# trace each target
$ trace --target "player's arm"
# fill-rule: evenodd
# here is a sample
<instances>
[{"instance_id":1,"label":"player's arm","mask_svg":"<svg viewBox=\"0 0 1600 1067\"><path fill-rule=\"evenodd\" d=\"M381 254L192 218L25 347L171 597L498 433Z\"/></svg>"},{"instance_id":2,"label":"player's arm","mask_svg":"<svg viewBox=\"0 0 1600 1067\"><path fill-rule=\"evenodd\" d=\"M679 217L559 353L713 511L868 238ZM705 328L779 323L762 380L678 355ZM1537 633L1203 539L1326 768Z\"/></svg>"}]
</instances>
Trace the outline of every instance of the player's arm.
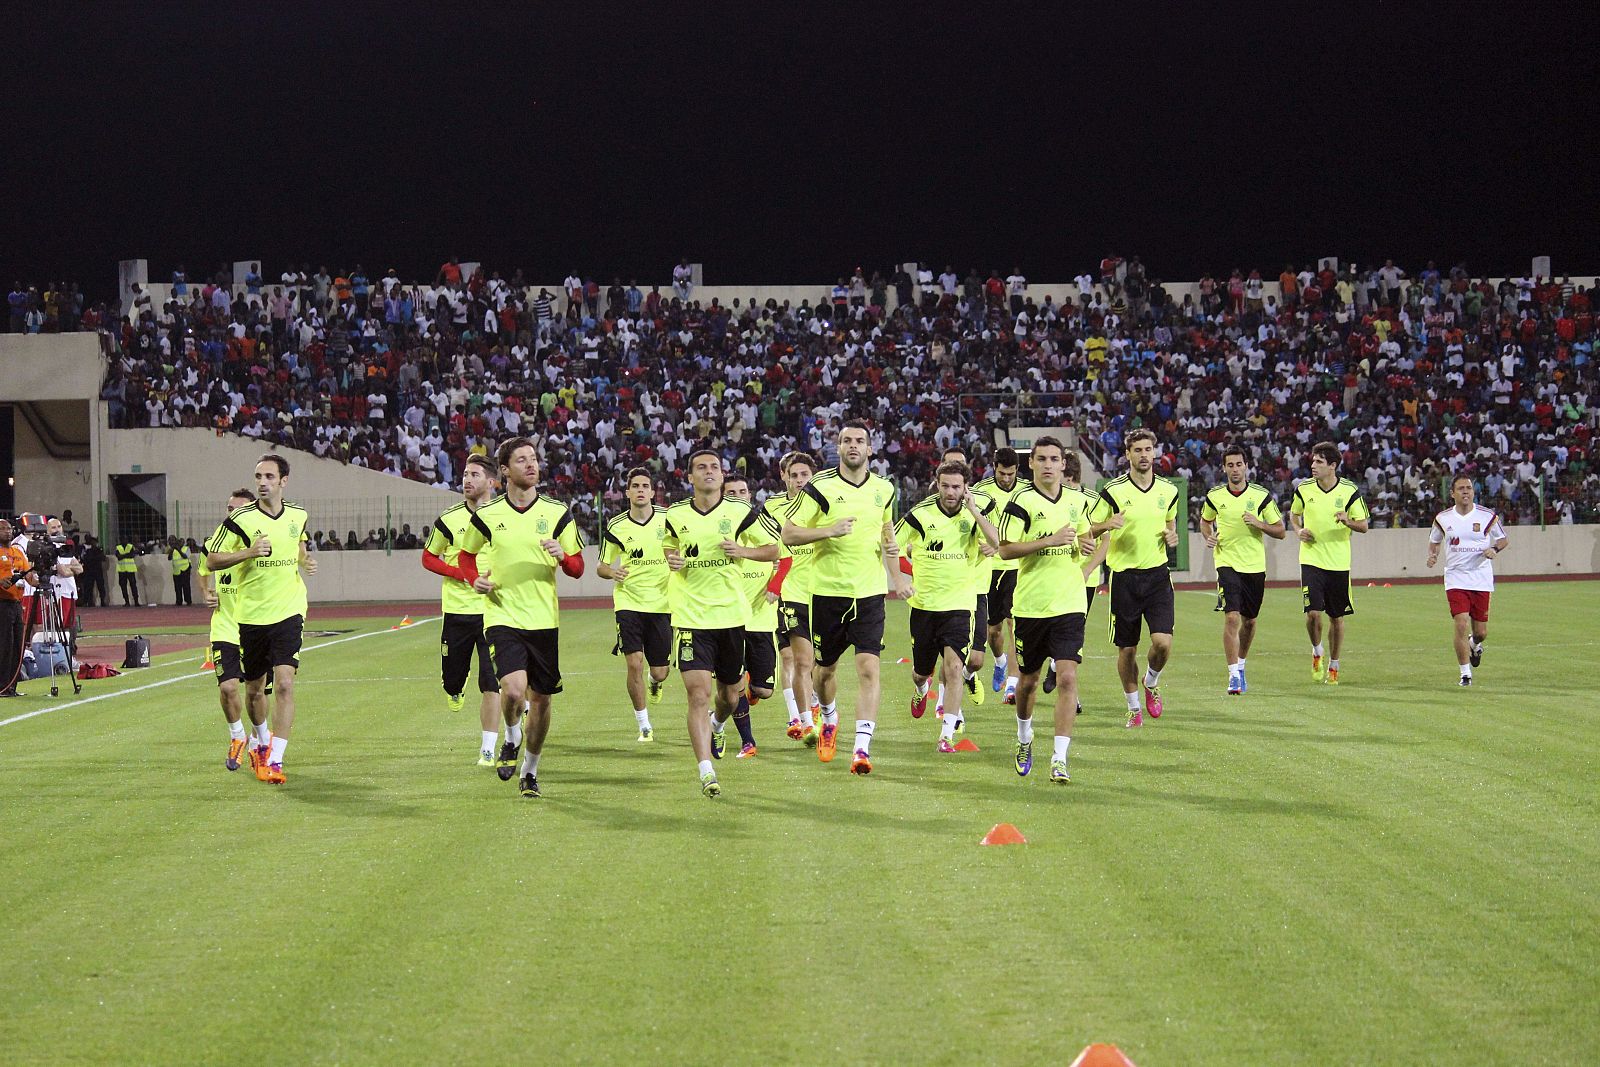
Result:
<instances>
[{"instance_id":1,"label":"player's arm","mask_svg":"<svg viewBox=\"0 0 1600 1067\"><path fill-rule=\"evenodd\" d=\"M1290 526L1299 541L1307 544L1314 543L1315 537L1313 533L1305 527L1303 503L1297 488L1290 508L1289 519Z\"/></svg>"},{"instance_id":2,"label":"player's arm","mask_svg":"<svg viewBox=\"0 0 1600 1067\"><path fill-rule=\"evenodd\" d=\"M1102 537L1097 540L1091 537L1086 537L1080 534L1080 544L1092 544L1093 546L1089 559L1083 570L1084 578L1086 583L1091 582L1097 574L1100 567L1104 562L1109 552L1110 538ZM1086 523L1085 532L1089 529Z\"/></svg>"},{"instance_id":3,"label":"player's arm","mask_svg":"<svg viewBox=\"0 0 1600 1067\"><path fill-rule=\"evenodd\" d=\"M1486 531L1494 540L1489 549L1485 551L1486 558L1494 559L1509 546L1509 541L1499 520L1498 516L1492 519Z\"/></svg>"},{"instance_id":4,"label":"player's arm","mask_svg":"<svg viewBox=\"0 0 1600 1067\"><path fill-rule=\"evenodd\" d=\"M246 531L230 518L224 522L207 547L207 566L214 572L228 569L250 558L266 557L271 554L270 541L264 533L251 542Z\"/></svg>"},{"instance_id":5,"label":"player's arm","mask_svg":"<svg viewBox=\"0 0 1600 1067\"><path fill-rule=\"evenodd\" d=\"M573 578L581 578L585 568L582 539L570 508L564 511L562 518L558 520L552 537L541 542L541 546L556 561L562 572Z\"/></svg>"},{"instance_id":6,"label":"player's arm","mask_svg":"<svg viewBox=\"0 0 1600 1067\"><path fill-rule=\"evenodd\" d=\"M317 568L317 561L310 551L306 538L302 536L298 545L298 566L308 576L315 575Z\"/></svg>"},{"instance_id":7,"label":"player's arm","mask_svg":"<svg viewBox=\"0 0 1600 1067\"><path fill-rule=\"evenodd\" d=\"M623 581L629 573L626 564L618 564L624 546L607 528L602 534L602 545L596 573L600 578L615 581Z\"/></svg>"},{"instance_id":8,"label":"player's arm","mask_svg":"<svg viewBox=\"0 0 1600 1067\"><path fill-rule=\"evenodd\" d=\"M1269 495L1261 506L1259 516L1252 512L1245 512L1243 517L1245 522L1266 535L1281 540L1286 536L1286 529L1281 512L1273 499Z\"/></svg>"},{"instance_id":9,"label":"player's arm","mask_svg":"<svg viewBox=\"0 0 1600 1067\"><path fill-rule=\"evenodd\" d=\"M909 599L914 594L912 553L922 544L924 529L913 512L908 512L901 520L896 531L897 551L897 563L889 569L895 581L897 595L902 599Z\"/></svg>"},{"instance_id":10,"label":"player's arm","mask_svg":"<svg viewBox=\"0 0 1600 1067\"><path fill-rule=\"evenodd\" d=\"M977 527L981 531L985 546L994 551L985 555L997 553L1000 545L1000 537L998 529L988 516L996 510L991 499L987 510L978 506L973 495L969 489L966 498L966 504L973 517Z\"/></svg>"},{"instance_id":11,"label":"player's arm","mask_svg":"<svg viewBox=\"0 0 1600 1067\"><path fill-rule=\"evenodd\" d=\"M453 535L440 517L431 527L422 552L421 564L425 570L447 578L463 581L467 581L459 566L447 563L443 556L453 542Z\"/></svg>"},{"instance_id":12,"label":"player's arm","mask_svg":"<svg viewBox=\"0 0 1600 1067\"><path fill-rule=\"evenodd\" d=\"M1335 514L1335 520L1355 533L1363 533L1368 532L1370 521L1370 515L1363 499L1357 494L1352 496L1346 507Z\"/></svg>"},{"instance_id":13,"label":"player's arm","mask_svg":"<svg viewBox=\"0 0 1600 1067\"><path fill-rule=\"evenodd\" d=\"M486 568L480 573L477 564L477 557L493 542L488 527L476 513L463 534L459 543L458 567L462 573L462 578L479 594L489 594L495 591L496 586L491 577L492 568Z\"/></svg>"},{"instance_id":14,"label":"player's arm","mask_svg":"<svg viewBox=\"0 0 1600 1067\"><path fill-rule=\"evenodd\" d=\"M825 506L809 487L795 501L786 516L779 535L782 543L789 546L800 546L850 534L855 521L853 517L842 518L830 524L820 526L814 525L826 516Z\"/></svg>"},{"instance_id":15,"label":"player's arm","mask_svg":"<svg viewBox=\"0 0 1600 1067\"><path fill-rule=\"evenodd\" d=\"M1429 547L1426 559L1426 566L1432 568L1437 562L1441 544L1445 535L1442 527L1436 517L1429 532Z\"/></svg>"},{"instance_id":16,"label":"player's arm","mask_svg":"<svg viewBox=\"0 0 1600 1067\"><path fill-rule=\"evenodd\" d=\"M1097 538L1110 530L1119 529L1123 526L1124 518L1108 491L1102 491L1090 514L1090 536Z\"/></svg>"},{"instance_id":17,"label":"player's arm","mask_svg":"<svg viewBox=\"0 0 1600 1067\"><path fill-rule=\"evenodd\" d=\"M1036 537L1026 536L1035 532L1025 509L1013 502L1007 505L1002 522L1001 533L1000 557L1007 560L1019 559L1051 547L1057 547L1073 543L1077 535L1077 527L1067 526L1055 532Z\"/></svg>"},{"instance_id":18,"label":"player's arm","mask_svg":"<svg viewBox=\"0 0 1600 1067\"><path fill-rule=\"evenodd\" d=\"M1218 547L1219 540L1216 531L1216 512L1209 493L1204 499L1199 519L1199 531L1205 544L1214 550Z\"/></svg>"},{"instance_id":19,"label":"player's arm","mask_svg":"<svg viewBox=\"0 0 1600 1067\"><path fill-rule=\"evenodd\" d=\"M733 539L722 541L723 551L732 558L748 560L765 563L775 563L783 553L779 538L780 532L774 520L763 512L752 509L736 531Z\"/></svg>"},{"instance_id":20,"label":"player's arm","mask_svg":"<svg viewBox=\"0 0 1600 1067\"><path fill-rule=\"evenodd\" d=\"M1167 510L1166 521L1163 535L1166 546L1172 548L1178 545L1179 538L1176 525L1178 494L1174 488Z\"/></svg>"}]
</instances>

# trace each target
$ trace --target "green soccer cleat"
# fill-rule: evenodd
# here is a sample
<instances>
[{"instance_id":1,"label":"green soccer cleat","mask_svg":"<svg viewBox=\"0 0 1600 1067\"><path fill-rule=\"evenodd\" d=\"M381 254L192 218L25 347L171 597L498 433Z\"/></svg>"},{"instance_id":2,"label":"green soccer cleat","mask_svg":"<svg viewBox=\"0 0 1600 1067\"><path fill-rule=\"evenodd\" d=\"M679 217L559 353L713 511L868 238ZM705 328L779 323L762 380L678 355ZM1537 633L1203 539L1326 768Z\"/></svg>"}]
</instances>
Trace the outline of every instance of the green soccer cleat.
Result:
<instances>
[{"instance_id":1,"label":"green soccer cleat","mask_svg":"<svg viewBox=\"0 0 1600 1067\"><path fill-rule=\"evenodd\" d=\"M523 774L520 780L519 790L521 797L537 799L542 796L536 777L532 774Z\"/></svg>"},{"instance_id":2,"label":"green soccer cleat","mask_svg":"<svg viewBox=\"0 0 1600 1067\"><path fill-rule=\"evenodd\" d=\"M975 673L965 679L965 688L968 695L974 705L983 705L985 697L984 687L979 682Z\"/></svg>"},{"instance_id":3,"label":"green soccer cleat","mask_svg":"<svg viewBox=\"0 0 1600 1067\"><path fill-rule=\"evenodd\" d=\"M665 683L656 681L652 678L649 683L649 703L652 705L659 705L664 696Z\"/></svg>"},{"instance_id":4,"label":"green soccer cleat","mask_svg":"<svg viewBox=\"0 0 1600 1067\"><path fill-rule=\"evenodd\" d=\"M725 753L727 742L725 732L712 731L710 743L712 757L718 760L722 759Z\"/></svg>"},{"instance_id":5,"label":"green soccer cleat","mask_svg":"<svg viewBox=\"0 0 1600 1067\"><path fill-rule=\"evenodd\" d=\"M653 742L653 729L650 727L641 727L637 739L638 743L646 743Z\"/></svg>"},{"instance_id":6,"label":"green soccer cleat","mask_svg":"<svg viewBox=\"0 0 1600 1067\"><path fill-rule=\"evenodd\" d=\"M496 767L495 754L492 750L486 749L481 751L477 762L477 766L482 767Z\"/></svg>"},{"instance_id":7,"label":"green soccer cleat","mask_svg":"<svg viewBox=\"0 0 1600 1067\"><path fill-rule=\"evenodd\" d=\"M1052 760L1050 770L1049 781L1060 784L1066 784L1071 782L1066 760Z\"/></svg>"},{"instance_id":8,"label":"green soccer cleat","mask_svg":"<svg viewBox=\"0 0 1600 1067\"><path fill-rule=\"evenodd\" d=\"M459 712L463 710L465 703L465 692L458 694L447 694L447 703L449 710L453 713Z\"/></svg>"},{"instance_id":9,"label":"green soccer cleat","mask_svg":"<svg viewBox=\"0 0 1600 1067\"><path fill-rule=\"evenodd\" d=\"M1030 773L1032 761L1032 742L1019 742L1016 747L1015 762L1016 773L1020 776L1025 777Z\"/></svg>"},{"instance_id":10,"label":"green soccer cleat","mask_svg":"<svg viewBox=\"0 0 1600 1067\"><path fill-rule=\"evenodd\" d=\"M708 798L716 798L722 793L717 777L714 772L708 772L700 776L700 780L702 795Z\"/></svg>"}]
</instances>

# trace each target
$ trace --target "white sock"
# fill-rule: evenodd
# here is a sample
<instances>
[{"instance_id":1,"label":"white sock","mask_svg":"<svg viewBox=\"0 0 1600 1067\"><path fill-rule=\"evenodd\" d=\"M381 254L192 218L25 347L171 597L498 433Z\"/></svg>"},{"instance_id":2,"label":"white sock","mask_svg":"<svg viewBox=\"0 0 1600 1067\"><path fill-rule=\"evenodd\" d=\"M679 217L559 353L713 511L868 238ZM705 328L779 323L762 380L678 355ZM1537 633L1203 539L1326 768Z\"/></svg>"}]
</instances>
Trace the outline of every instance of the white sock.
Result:
<instances>
[{"instance_id":1,"label":"white sock","mask_svg":"<svg viewBox=\"0 0 1600 1067\"><path fill-rule=\"evenodd\" d=\"M722 734L725 730L727 720L718 720L713 711L710 717L712 729L715 734Z\"/></svg>"},{"instance_id":2,"label":"white sock","mask_svg":"<svg viewBox=\"0 0 1600 1067\"><path fill-rule=\"evenodd\" d=\"M1234 678L1239 676L1243 669L1242 663L1237 662L1233 662L1228 664L1229 678Z\"/></svg>"},{"instance_id":3,"label":"white sock","mask_svg":"<svg viewBox=\"0 0 1600 1067\"><path fill-rule=\"evenodd\" d=\"M1017 730L1019 742L1026 743L1031 743L1033 736L1033 724L1031 718L1027 719L1023 719L1019 717L1017 720Z\"/></svg>"},{"instance_id":4,"label":"white sock","mask_svg":"<svg viewBox=\"0 0 1600 1067\"><path fill-rule=\"evenodd\" d=\"M524 755L519 772L520 775L532 775L536 776L539 759L539 755L530 751L524 753Z\"/></svg>"},{"instance_id":5,"label":"white sock","mask_svg":"<svg viewBox=\"0 0 1600 1067\"><path fill-rule=\"evenodd\" d=\"M867 720L856 720L855 749L861 752L868 752L875 727L875 722Z\"/></svg>"},{"instance_id":6,"label":"white sock","mask_svg":"<svg viewBox=\"0 0 1600 1067\"><path fill-rule=\"evenodd\" d=\"M231 740L242 740L246 739L247 735L243 726L242 722L232 722L228 723Z\"/></svg>"},{"instance_id":7,"label":"white sock","mask_svg":"<svg viewBox=\"0 0 1600 1067\"><path fill-rule=\"evenodd\" d=\"M254 727L255 737L258 747L266 747L270 745L272 737L268 724L264 722Z\"/></svg>"},{"instance_id":8,"label":"white sock","mask_svg":"<svg viewBox=\"0 0 1600 1067\"><path fill-rule=\"evenodd\" d=\"M1312 652L1314 656L1320 656L1324 655L1324 646L1319 643L1312 646Z\"/></svg>"},{"instance_id":9,"label":"white sock","mask_svg":"<svg viewBox=\"0 0 1600 1067\"><path fill-rule=\"evenodd\" d=\"M505 738L507 742L516 745L520 745L523 737L523 731L520 722L513 725L508 725L505 729Z\"/></svg>"},{"instance_id":10,"label":"white sock","mask_svg":"<svg viewBox=\"0 0 1600 1067\"><path fill-rule=\"evenodd\" d=\"M930 682L926 679L919 683L915 683L915 689L916 695L920 698L925 696L929 693Z\"/></svg>"},{"instance_id":11,"label":"white sock","mask_svg":"<svg viewBox=\"0 0 1600 1067\"><path fill-rule=\"evenodd\" d=\"M1144 683L1145 687L1153 689L1159 686L1160 671L1149 668L1148 667L1144 677Z\"/></svg>"},{"instance_id":12,"label":"white sock","mask_svg":"<svg viewBox=\"0 0 1600 1067\"><path fill-rule=\"evenodd\" d=\"M1237 662L1237 666L1241 672L1245 669L1246 664L1246 660L1243 656Z\"/></svg>"},{"instance_id":13,"label":"white sock","mask_svg":"<svg viewBox=\"0 0 1600 1067\"><path fill-rule=\"evenodd\" d=\"M799 718L803 728L810 728L815 725L811 709L809 707L799 711Z\"/></svg>"},{"instance_id":14,"label":"white sock","mask_svg":"<svg viewBox=\"0 0 1600 1067\"><path fill-rule=\"evenodd\" d=\"M994 658L996 667L1003 675L1008 665L1009 661L1007 654L1002 654Z\"/></svg>"},{"instance_id":15,"label":"white sock","mask_svg":"<svg viewBox=\"0 0 1600 1067\"><path fill-rule=\"evenodd\" d=\"M940 735L942 739L948 739L953 738L957 720L954 715L947 715L942 717L941 731Z\"/></svg>"},{"instance_id":16,"label":"white sock","mask_svg":"<svg viewBox=\"0 0 1600 1067\"><path fill-rule=\"evenodd\" d=\"M821 705L821 714L824 725L832 725L837 726L838 722L838 715L836 701Z\"/></svg>"},{"instance_id":17,"label":"white sock","mask_svg":"<svg viewBox=\"0 0 1600 1067\"><path fill-rule=\"evenodd\" d=\"M974 678L976 674L975 669L968 667L964 667L964 681L971 682Z\"/></svg>"},{"instance_id":18,"label":"white sock","mask_svg":"<svg viewBox=\"0 0 1600 1067\"><path fill-rule=\"evenodd\" d=\"M1008 693L1014 693L1019 680L1017 676L1007 676L1005 683L1005 688Z\"/></svg>"},{"instance_id":19,"label":"white sock","mask_svg":"<svg viewBox=\"0 0 1600 1067\"><path fill-rule=\"evenodd\" d=\"M635 715L638 726L641 730L650 729L650 723L648 710L643 708L635 709Z\"/></svg>"},{"instance_id":20,"label":"white sock","mask_svg":"<svg viewBox=\"0 0 1600 1067\"><path fill-rule=\"evenodd\" d=\"M1059 761L1064 761L1067 759L1068 751L1071 740L1070 736L1055 735L1054 740L1054 760Z\"/></svg>"},{"instance_id":21,"label":"white sock","mask_svg":"<svg viewBox=\"0 0 1600 1067\"><path fill-rule=\"evenodd\" d=\"M482 751L491 753L495 751L499 734L494 730L481 730L482 744Z\"/></svg>"},{"instance_id":22,"label":"white sock","mask_svg":"<svg viewBox=\"0 0 1600 1067\"><path fill-rule=\"evenodd\" d=\"M789 719L792 720L800 718L800 714L796 697L793 688L785 688L783 691L783 696Z\"/></svg>"},{"instance_id":23,"label":"white sock","mask_svg":"<svg viewBox=\"0 0 1600 1067\"><path fill-rule=\"evenodd\" d=\"M945 700L946 692L946 688L945 684L941 682L938 686L936 703L939 708L943 707Z\"/></svg>"},{"instance_id":24,"label":"white sock","mask_svg":"<svg viewBox=\"0 0 1600 1067\"><path fill-rule=\"evenodd\" d=\"M275 737L271 740L269 763L273 763L282 764L284 754L288 741L286 737Z\"/></svg>"},{"instance_id":25,"label":"white sock","mask_svg":"<svg viewBox=\"0 0 1600 1067\"><path fill-rule=\"evenodd\" d=\"M1460 664L1460 673L1462 677L1467 678L1472 677L1472 669L1470 664Z\"/></svg>"},{"instance_id":26,"label":"white sock","mask_svg":"<svg viewBox=\"0 0 1600 1067\"><path fill-rule=\"evenodd\" d=\"M698 762L699 774L702 776L709 774L714 774L712 761L708 760L702 760Z\"/></svg>"},{"instance_id":27,"label":"white sock","mask_svg":"<svg viewBox=\"0 0 1600 1067\"><path fill-rule=\"evenodd\" d=\"M1333 659L1329 661L1329 666L1330 670L1337 671L1339 668L1339 659Z\"/></svg>"},{"instance_id":28,"label":"white sock","mask_svg":"<svg viewBox=\"0 0 1600 1067\"><path fill-rule=\"evenodd\" d=\"M1137 691L1134 692L1124 693L1129 711L1140 711L1140 699Z\"/></svg>"}]
</instances>

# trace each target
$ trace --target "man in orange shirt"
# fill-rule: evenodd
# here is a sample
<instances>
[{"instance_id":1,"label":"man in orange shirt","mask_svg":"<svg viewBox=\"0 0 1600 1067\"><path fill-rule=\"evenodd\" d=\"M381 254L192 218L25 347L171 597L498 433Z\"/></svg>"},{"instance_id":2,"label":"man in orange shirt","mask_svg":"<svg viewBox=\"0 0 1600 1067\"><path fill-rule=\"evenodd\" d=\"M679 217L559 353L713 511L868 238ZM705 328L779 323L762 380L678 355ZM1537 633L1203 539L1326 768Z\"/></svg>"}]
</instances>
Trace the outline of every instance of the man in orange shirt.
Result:
<instances>
[{"instance_id":1,"label":"man in orange shirt","mask_svg":"<svg viewBox=\"0 0 1600 1067\"><path fill-rule=\"evenodd\" d=\"M9 520L0 519L0 697L22 696L15 688L20 673L24 634L23 596L25 591L39 583L24 550L11 544L14 532Z\"/></svg>"}]
</instances>

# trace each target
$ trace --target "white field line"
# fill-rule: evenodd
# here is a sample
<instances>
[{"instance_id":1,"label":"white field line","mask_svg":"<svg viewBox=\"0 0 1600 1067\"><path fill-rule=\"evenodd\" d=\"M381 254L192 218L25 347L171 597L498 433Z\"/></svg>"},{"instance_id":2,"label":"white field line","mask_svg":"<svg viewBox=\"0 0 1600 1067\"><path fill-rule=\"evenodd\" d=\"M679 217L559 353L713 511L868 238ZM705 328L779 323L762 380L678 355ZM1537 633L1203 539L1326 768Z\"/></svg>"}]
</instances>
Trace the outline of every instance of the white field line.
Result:
<instances>
[{"instance_id":1,"label":"white field line","mask_svg":"<svg viewBox=\"0 0 1600 1067\"><path fill-rule=\"evenodd\" d=\"M210 671L197 671L170 678L40 708L0 721L2 727L43 715L176 683L199 677L214 677ZM302 648L302 653L316 650L364 638L397 632L391 628L342 637ZM415 620L412 625L404 628L407 632L424 623L435 621L440 617L432 617ZM157 666L171 666L170 663ZM36 679L41 682L47 679Z\"/></svg>"}]
</instances>

